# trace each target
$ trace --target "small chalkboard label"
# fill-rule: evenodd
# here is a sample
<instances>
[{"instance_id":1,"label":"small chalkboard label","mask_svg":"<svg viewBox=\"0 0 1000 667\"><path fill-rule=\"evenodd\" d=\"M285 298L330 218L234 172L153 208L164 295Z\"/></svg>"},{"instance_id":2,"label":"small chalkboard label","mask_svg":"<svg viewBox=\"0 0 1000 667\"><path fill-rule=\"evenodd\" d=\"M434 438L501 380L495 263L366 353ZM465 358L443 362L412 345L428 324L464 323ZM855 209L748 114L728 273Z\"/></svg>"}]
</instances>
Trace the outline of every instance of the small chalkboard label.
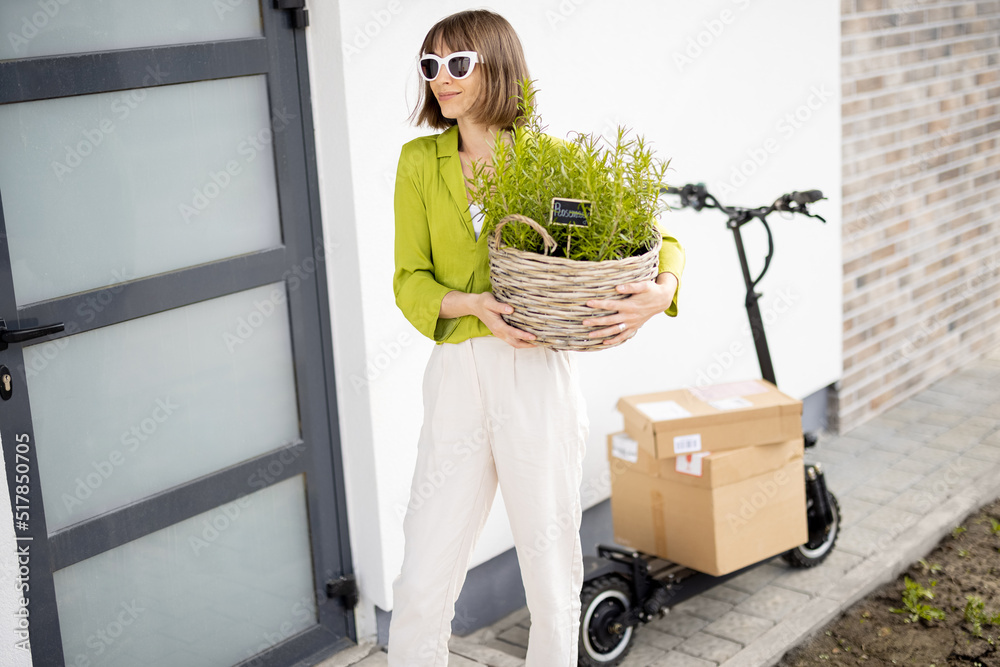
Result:
<instances>
[{"instance_id":1,"label":"small chalkboard label","mask_svg":"<svg viewBox=\"0 0 1000 667\"><path fill-rule=\"evenodd\" d=\"M585 200L569 199L553 197L550 218L550 223L565 224L581 226L588 226L588 219L591 209L591 202Z\"/></svg>"}]
</instances>

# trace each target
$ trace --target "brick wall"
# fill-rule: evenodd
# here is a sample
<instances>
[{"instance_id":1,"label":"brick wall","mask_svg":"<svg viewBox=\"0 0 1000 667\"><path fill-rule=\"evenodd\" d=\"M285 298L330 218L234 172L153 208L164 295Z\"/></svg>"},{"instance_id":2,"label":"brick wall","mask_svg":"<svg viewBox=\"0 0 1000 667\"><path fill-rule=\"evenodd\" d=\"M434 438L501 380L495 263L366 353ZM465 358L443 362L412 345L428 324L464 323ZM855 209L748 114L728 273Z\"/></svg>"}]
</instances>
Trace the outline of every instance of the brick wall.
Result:
<instances>
[{"instance_id":1,"label":"brick wall","mask_svg":"<svg viewBox=\"0 0 1000 667\"><path fill-rule=\"evenodd\" d=\"M956 2L925 0L842 0L843 253L844 373L837 396L840 430L849 429L908 397L958 366L970 363L1000 343L1000 1Z\"/></svg>"}]
</instances>

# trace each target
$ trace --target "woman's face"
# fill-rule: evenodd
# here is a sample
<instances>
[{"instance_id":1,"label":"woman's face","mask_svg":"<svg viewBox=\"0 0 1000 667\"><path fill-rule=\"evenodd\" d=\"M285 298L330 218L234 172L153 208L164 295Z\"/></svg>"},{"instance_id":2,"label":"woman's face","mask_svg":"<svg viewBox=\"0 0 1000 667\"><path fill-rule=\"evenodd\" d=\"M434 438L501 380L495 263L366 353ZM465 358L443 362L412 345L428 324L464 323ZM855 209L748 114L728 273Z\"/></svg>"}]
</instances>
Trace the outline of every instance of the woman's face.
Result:
<instances>
[{"instance_id":1,"label":"woman's face","mask_svg":"<svg viewBox=\"0 0 1000 667\"><path fill-rule=\"evenodd\" d=\"M443 116L447 118L457 120L470 116L481 89L481 69L476 65L468 77L461 79L456 79L452 77L447 67L442 66L436 79L430 82L431 90L438 102ZM443 45L439 44L433 54L445 58L454 51Z\"/></svg>"}]
</instances>

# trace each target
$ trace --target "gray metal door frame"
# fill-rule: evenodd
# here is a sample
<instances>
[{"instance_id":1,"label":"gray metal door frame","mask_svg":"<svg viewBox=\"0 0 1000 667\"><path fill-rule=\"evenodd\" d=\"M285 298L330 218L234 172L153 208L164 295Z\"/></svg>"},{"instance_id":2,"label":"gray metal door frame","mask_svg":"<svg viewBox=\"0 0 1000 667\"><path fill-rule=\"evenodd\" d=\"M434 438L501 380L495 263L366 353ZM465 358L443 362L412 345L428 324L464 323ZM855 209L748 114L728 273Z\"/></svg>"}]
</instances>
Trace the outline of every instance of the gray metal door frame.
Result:
<instances>
[{"instance_id":1,"label":"gray metal door frame","mask_svg":"<svg viewBox=\"0 0 1000 667\"><path fill-rule=\"evenodd\" d=\"M44 520L22 349L16 343L0 353L0 363L13 371L14 395L0 405L0 425L18 545L31 545L30 619L32 659L35 665L65 665L52 576L53 572L233 500L260 487L248 488L248 479L262 469L269 474L253 477L269 486L305 473L319 624L247 660L255 665L289 665L341 650L356 638L353 615L340 598L329 598L327 582L352 572L332 357L332 337L325 268L326 250L321 226L305 38L288 13L262 0L264 37L0 62L0 104L262 74L266 76L272 115L278 114L289 124L273 134L282 246L16 308L0 191L0 314L9 330L65 321L68 330L42 340L51 340L279 281L286 283L302 440L49 535ZM27 463L31 498L18 500L16 465L19 461ZM17 507L30 500L29 529L17 529ZM86 323L77 316L78 308L97 297L104 307L89 310Z\"/></svg>"}]
</instances>

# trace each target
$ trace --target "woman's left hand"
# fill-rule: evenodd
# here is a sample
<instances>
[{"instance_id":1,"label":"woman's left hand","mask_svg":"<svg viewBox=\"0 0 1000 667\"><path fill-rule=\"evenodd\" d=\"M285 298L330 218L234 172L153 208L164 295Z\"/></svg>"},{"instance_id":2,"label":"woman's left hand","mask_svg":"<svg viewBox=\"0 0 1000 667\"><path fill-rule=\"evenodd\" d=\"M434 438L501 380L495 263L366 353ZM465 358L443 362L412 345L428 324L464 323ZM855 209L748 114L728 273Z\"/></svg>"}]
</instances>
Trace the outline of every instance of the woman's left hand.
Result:
<instances>
[{"instance_id":1,"label":"woman's left hand","mask_svg":"<svg viewBox=\"0 0 1000 667\"><path fill-rule=\"evenodd\" d=\"M582 324L607 327L590 332L589 337L610 337L602 342L608 345L622 342L634 336L640 327L653 316L666 310L672 302L678 283L677 279L673 274L665 272L659 275L655 281L645 281L625 284L617 286L617 292L631 295L624 299L598 300L587 301L587 306L597 309L617 312L611 315L585 319Z\"/></svg>"}]
</instances>

